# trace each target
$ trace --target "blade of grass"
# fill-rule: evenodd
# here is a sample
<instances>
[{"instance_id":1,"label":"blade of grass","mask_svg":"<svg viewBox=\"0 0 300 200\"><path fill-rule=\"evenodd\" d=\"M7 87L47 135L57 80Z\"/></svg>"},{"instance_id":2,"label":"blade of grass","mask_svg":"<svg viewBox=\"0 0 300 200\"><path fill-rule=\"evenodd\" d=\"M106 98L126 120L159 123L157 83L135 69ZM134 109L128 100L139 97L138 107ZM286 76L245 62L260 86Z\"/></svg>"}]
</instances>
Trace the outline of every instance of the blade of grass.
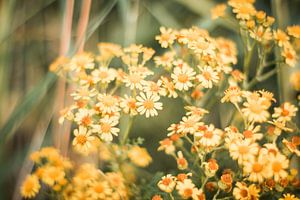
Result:
<instances>
[{"instance_id":1,"label":"blade of grass","mask_svg":"<svg viewBox=\"0 0 300 200\"><path fill-rule=\"evenodd\" d=\"M213 1L203 0L172 0L184 6L195 13L200 15L202 16L206 16L210 15L210 12L209 12L212 7L214 7L215 3L214 5Z\"/></svg>"}]
</instances>

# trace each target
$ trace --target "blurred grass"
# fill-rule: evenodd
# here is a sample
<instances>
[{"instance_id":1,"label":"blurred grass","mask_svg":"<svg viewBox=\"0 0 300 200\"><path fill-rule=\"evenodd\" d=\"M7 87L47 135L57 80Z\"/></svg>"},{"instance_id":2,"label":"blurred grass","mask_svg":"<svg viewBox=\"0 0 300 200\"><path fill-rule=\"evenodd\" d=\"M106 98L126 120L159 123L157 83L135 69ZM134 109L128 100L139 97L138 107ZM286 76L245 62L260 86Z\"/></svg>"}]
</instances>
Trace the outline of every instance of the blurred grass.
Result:
<instances>
[{"instance_id":1,"label":"blurred grass","mask_svg":"<svg viewBox=\"0 0 300 200\"><path fill-rule=\"evenodd\" d=\"M26 158L31 140L38 121L49 114L47 108L51 107L51 99L53 99L53 90L57 77L47 71L50 63L58 55L60 43L62 17L64 13L63 6L66 1L46 0L42 1L30 0L23 1L5 0L0 2L0 20L1 24L0 35L0 149L0 189L1 193L0 199L11 199L12 190L15 186L15 180L18 175L21 165ZM237 41L234 28L224 21L211 22L209 9L216 4L225 1L201 0L111 0L109 1L92 1L89 24L87 30L85 50L97 52L97 42L115 42L126 46L134 42L144 44L158 50L158 55L162 50L154 39L155 35L159 33L159 27L163 25L168 27L179 28L189 27L195 25L208 29L215 36L225 36ZM148 148L156 164L151 164L149 171L170 171L175 162L162 153L157 151L158 141L166 136L166 129L170 123L178 122L183 114L183 109L173 109L182 107L182 102L163 99L165 110L161 115L146 122L140 118L136 119L132 137L140 136L146 138L144 146ZM285 24L300 24L299 17L300 0L285 1L288 7L284 14L290 15L291 22L285 22ZM83 0L76 0L73 21L77 25ZM271 12L270 1L266 0L256 1L259 8ZM52 144L51 129L47 129L47 136L38 138L44 144ZM221 116L213 116L217 123L225 123ZM77 48L73 42L69 55L75 54ZM76 39L76 26L73 26L72 41ZM270 84L265 87L270 90L275 90L274 84ZM284 94L285 98L292 94ZM271 81L276 83L276 79Z\"/></svg>"}]
</instances>

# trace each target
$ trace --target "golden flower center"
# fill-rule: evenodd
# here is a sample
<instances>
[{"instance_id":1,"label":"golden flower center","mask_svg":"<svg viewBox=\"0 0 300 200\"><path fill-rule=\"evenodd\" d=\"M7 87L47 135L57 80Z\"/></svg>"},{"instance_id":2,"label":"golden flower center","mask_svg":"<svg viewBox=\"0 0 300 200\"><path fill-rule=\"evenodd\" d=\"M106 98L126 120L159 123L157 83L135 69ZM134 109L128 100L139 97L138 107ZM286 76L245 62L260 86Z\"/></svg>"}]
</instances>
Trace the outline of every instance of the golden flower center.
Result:
<instances>
[{"instance_id":1,"label":"golden flower center","mask_svg":"<svg viewBox=\"0 0 300 200\"><path fill-rule=\"evenodd\" d=\"M172 180L169 178L164 178L162 181L162 183L163 185L168 186L170 184Z\"/></svg>"},{"instance_id":2,"label":"golden flower center","mask_svg":"<svg viewBox=\"0 0 300 200\"><path fill-rule=\"evenodd\" d=\"M115 99L113 97L109 96L105 97L102 99L102 102L105 106L110 107L114 105L115 103Z\"/></svg>"},{"instance_id":3,"label":"golden flower center","mask_svg":"<svg viewBox=\"0 0 300 200\"><path fill-rule=\"evenodd\" d=\"M184 83L188 82L189 78L188 75L184 74L179 74L178 77L178 81L182 83Z\"/></svg>"},{"instance_id":4,"label":"golden flower center","mask_svg":"<svg viewBox=\"0 0 300 200\"><path fill-rule=\"evenodd\" d=\"M241 197L246 198L248 195L248 191L245 189L241 189L240 192Z\"/></svg>"},{"instance_id":5,"label":"golden flower center","mask_svg":"<svg viewBox=\"0 0 300 200\"><path fill-rule=\"evenodd\" d=\"M137 74L132 74L128 77L130 81L130 82L134 84L139 83L141 81L141 77Z\"/></svg>"},{"instance_id":6,"label":"golden flower center","mask_svg":"<svg viewBox=\"0 0 300 200\"><path fill-rule=\"evenodd\" d=\"M209 139L213 137L213 132L211 131L205 131L203 135L205 138L209 138Z\"/></svg>"},{"instance_id":7,"label":"golden flower center","mask_svg":"<svg viewBox=\"0 0 300 200\"><path fill-rule=\"evenodd\" d=\"M253 136L253 132L249 130L247 130L243 132L244 137L247 138L251 138Z\"/></svg>"},{"instance_id":8,"label":"golden flower center","mask_svg":"<svg viewBox=\"0 0 300 200\"><path fill-rule=\"evenodd\" d=\"M184 197L191 197L193 193L193 190L191 188L188 188L184 189L184 193L183 191Z\"/></svg>"},{"instance_id":9,"label":"golden flower center","mask_svg":"<svg viewBox=\"0 0 300 200\"><path fill-rule=\"evenodd\" d=\"M285 57L288 59L292 59L290 60L294 59L294 55L289 51L287 53L286 51Z\"/></svg>"},{"instance_id":10,"label":"golden flower center","mask_svg":"<svg viewBox=\"0 0 300 200\"><path fill-rule=\"evenodd\" d=\"M287 109L283 109L281 113L282 116L288 116L289 115L289 111Z\"/></svg>"},{"instance_id":11,"label":"golden flower center","mask_svg":"<svg viewBox=\"0 0 300 200\"><path fill-rule=\"evenodd\" d=\"M273 162L272 166L272 170L276 173L280 171L282 169L282 165L281 162L277 161Z\"/></svg>"},{"instance_id":12,"label":"golden flower center","mask_svg":"<svg viewBox=\"0 0 300 200\"><path fill-rule=\"evenodd\" d=\"M262 171L263 167L263 165L259 163L254 163L252 167L253 172L258 173Z\"/></svg>"},{"instance_id":13,"label":"golden flower center","mask_svg":"<svg viewBox=\"0 0 300 200\"><path fill-rule=\"evenodd\" d=\"M127 104L130 109L135 109L136 107L136 101L132 100L127 103Z\"/></svg>"},{"instance_id":14,"label":"golden flower center","mask_svg":"<svg viewBox=\"0 0 300 200\"><path fill-rule=\"evenodd\" d=\"M111 129L111 125L107 123L102 123L101 128L102 132L105 133L109 133Z\"/></svg>"},{"instance_id":15,"label":"golden flower center","mask_svg":"<svg viewBox=\"0 0 300 200\"><path fill-rule=\"evenodd\" d=\"M27 181L26 182L24 186L25 191L29 192L33 190L34 186L34 185L33 181L29 180Z\"/></svg>"},{"instance_id":16,"label":"golden flower center","mask_svg":"<svg viewBox=\"0 0 300 200\"><path fill-rule=\"evenodd\" d=\"M99 73L99 77L103 79L108 77L108 73L106 71L102 71Z\"/></svg>"},{"instance_id":17,"label":"golden flower center","mask_svg":"<svg viewBox=\"0 0 300 200\"><path fill-rule=\"evenodd\" d=\"M149 110L154 108L154 102L151 100L146 100L143 102L143 106L147 109Z\"/></svg>"},{"instance_id":18,"label":"golden flower center","mask_svg":"<svg viewBox=\"0 0 300 200\"><path fill-rule=\"evenodd\" d=\"M78 143L82 145L86 143L87 139L85 135L78 135L76 138Z\"/></svg>"},{"instance_id":19,"label":"golden flower center","mask_svg":"<svg viewBox=\"0 0 300 200\"><path fill-rule=\"evenodd\" d=\"M104 188L102 184L99 184L94 187L95 192L100 193L104 192Z\"/></svg>"},{"instance_id":20,"label":"golden flower center","mask_svg":"<svg viewBox=\"0 0 300 200\"><path fill-rule=\"evenodd\" d=\"M186 159L182 158L179 158L178 160L178 164L182 166L187 164L185 163L187 162Z\"/></svg>"},{"instance_id":21,"label":"golden flower center","mask_svg":"<svg viewBox=\"0 0 300 200\"><path fill-rule=\"evenodd\" d=\"M251 111L252 112L256 114L260 114L262 110L261 106L259 104L255 104L253 103L251 104L250 104L249 108Z\"/></svg>"},{"instance_id":22,"label":"golden flower center","mask_svg":"<svg viewBox=\"0 0 300 200\"><path fill-rule=\"evenodd\" d=\"M162 34L160 40L161 38L161 42L162 41L168 42L170 39L170 35L168 34Z\"/></svg>"},{"instance_id":23,"label":"golden flower center","mask_svg":"<svg viewBox=\"0 0 300 200\"><path fill-rule=\"evenodd\" d=\"M210 73L208 72L203 72L202 74L205 79L207 80L211 80L211 78L212 78Z\"/></svg>"},{"instance_id":24,"label":"golden flower center","mask_svg":"<svg viewBox=\"0 0 300 200\"><path fill-rule=\"evenodd\" d=\"M81 119L81 123L86 126L90 125L92 121L90 116L88 115L86 116L85 116Z\"/></svg>"},{"instance_id":25,"label":"golden flower center","mask_svg":"<svg viewBox=\"0 0 300 200\"><path fill-rule=\"evenodd\" d=\"M239 146L238 150L240 154L244 154L248 153L249 149L249 147L244 145L240 146Z\"/></svg>"}]
</instances>

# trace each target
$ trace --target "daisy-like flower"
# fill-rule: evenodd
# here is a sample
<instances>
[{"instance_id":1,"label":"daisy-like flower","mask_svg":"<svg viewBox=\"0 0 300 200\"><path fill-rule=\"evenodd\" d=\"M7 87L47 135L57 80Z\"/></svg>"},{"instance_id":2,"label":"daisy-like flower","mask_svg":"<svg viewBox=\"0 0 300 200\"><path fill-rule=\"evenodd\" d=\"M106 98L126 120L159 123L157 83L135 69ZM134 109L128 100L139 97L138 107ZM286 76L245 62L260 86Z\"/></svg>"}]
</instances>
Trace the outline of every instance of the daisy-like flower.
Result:
<instances>
[{"instance_id":1,"label":"daisy-like flower","mask_svg":"<svg viewBox=\"0 0 300 200\"><path fill-rule=\"evenodd\" d=\"M137 146L133 146L128 152L128 156L131 161L136 165L140 167L145 167L149 165L152 161L152 159L147 150L144 148Z\"/></svg>"},{"instance_id":2,"label":"daisy-like flower","mask_svg":"<svg viewBox=\"0 0 300 200\"><path fill-rule=\"evenodd\" d=\"M216 5L212 10L211 8L211 17L213 20L219 18L219 17L223 17L225 14L226 6L227 8L226 4L220 4Z\"/></svg>"},{"instance_id":3,"label":"daisy-like flower","mask_svg":"<svg viewBox=\"0 0 300 200\"><path fill-rule=\"evenodd\" d=\"M209 159L208 162L204 162L203 164L205 168L205 172L206 176L211 177L213 177L215 175L219 168L219 166L216 160L214 159Z\"/></svg>"},{"instance_id":4,"label":"daisy-like flower","mask_svg":"<svg viewBox=\"0 0 300 200\"><path fill-rule=\"evenodd\" d=\"M109 198L112 192L113 192L109 185L107 181L94 181L96 182L92 182L92 183L86 192L92 199L104 199Z\"/></svg>"},{"instance_id":5,"label":"daisy-like flower","mask_svg":"<svg viewBox=\"0 0 300 200\"><path fill-rule=\"evenodd\" d=\"M275 112L272 116L273 118L277 118L278 121L284 122L291 121L292 117L296 116L296 112L298 111L298 108L290 103L289 102L285 102L279 107L274 108Z\"/></svg>"},{"instance_id":6,"label":"daisy-like flower","mask_svg":"<svg viewBox=\"0 0 300 200\"><path fill-rule=\"evenodd\" d=\"M71 96L72 96L74 100L90 100L92 97L96 96L97 92L95 88L91 89L87 86L81 86L83 87L79 87L75 92L71 93L70 97Z\"/></svg>"},{"instance_id":7,"label":"daisy-like flower","mask_svg":"<svg viewBox=\"0 0 300 200\"><path fill-rule=\"evenodd\" d=\"M173 51L167 51L169 52L165 52L162 56L155 56L154 59L155 63L157 66L161 66L167 69L168 70L170 70L172 67L172 62L174 59L176 53Z\"/></svg>"},{"instance_id":8,"label":"daisy-like flower","mask_svg":"<svg viewBox=\"0 0 300 200\"><path fill-rule=\"evenodd\" d=\"M289 45L285 45L281 53L281 54L284 58L285 59L285 63L291 67L294 67L296 65L297 61L297 55L294 49Z\"/></svg>"},{"instance_id":9,"label":"daisy-like flower","mask_svg":"<svg viewBox=\"0 0 300 200\"><path fill-rule=\"evenodd\" d=\"M63 169L64 168L52 166L47 166L45 167L44 167L41 179L44 183L48 185L53 187L54 186L58 183L59 183L64 180L65 180L65 173Z\"/></svg>"},{"instance_id":10,"label":"daisy-like flower","mask_svg":"<svg viewBox=\"0 0 300 200\"><path fill-rule=\"evenodd\" d=\"M188 199L192 197L196 189L196 188L191 179L186 179L182 182L177 182L177 184L176 188L178 192L178 193L182 198L183 199Z\"/></svg>"},{"instance_id":11,"label":"daisy-like flower","mask_svg":"<svg viewBox=\"0 0 300 200\"><path fill-rule=\"evenodd\" d=\"M252 139L253 141L260 140L263 138L263 135L264 134L260 133L260 128L262 127L258 126L250 125L252 126L249 126L245 131L244 129L243 135L245 139Z\"/></svg>"},{"instance_id":12,"label":"daisy-like flower","mask_svg":"<svg viewBox=\"0 0 300 200\"><path fill-rule=\"evenodd\" d=\"M90 109L88 109L82 108L84 109L79 109L75 115L74 121L79 125L86 126L91 126L93 123L93 118L92 120L94 113L95 115L95 111Z\"/></svg>"},{"instance_id":13,"label":"daisy-like flower","mask_svg":"<svg viewBox=\"0 0 300 200\"><path fill-rule=\"evenodd\" d=\"M87 69L93 69L95 65L94 63L94 59L92 55L88 53L84 52L82 53L76 54L70 61L69 65L70 69L75 71L78 72Z\"/></svg>"},{"instance_id":14,"label":"daisy-like flower","mask_svg":"<svg viewBox=\"0 0 300 200\"><path fill-rule=\"evenodd\" d=\"M260 97L259 96L257 93L253 93L249 95L247 95L247 101L242 104L246 107L244 108L242 108L242 112L249 121L254 122L263 122L267 121L267 120L270 115L270 114L268 111L269 105L266 105L265 103L265 99Z\"/></svg>"},{"instance_id":15,"label":"daisy-like flower","mask_svg":"<svg viewBox=\"0 0 300 200\"><path fill-rule=\"evenodd\" d=\"M81 126L79 126L79 129L75 129L74 132L74 134L75 138L74 138L72 143L75 147L76 150L83 153L87 153L90 148L91 148L92 144L92 142L95 138L95 137L91 135L91 131L89 130L86 129L88 128Z\"/></svg>"},{"instance_id":16,"label":"daisy-like flower","mask_svg":"<svg viewBox=\"0 0 300 200\"><path fill-rule=\"evenodd\" d=\"M233 190L233 197L234 195L235 199L244 200L249 200L250 198L250 196L248 188L246 184L242 182L238 182L237 181L236 186Z\"/></svg>"},{"instance_id":17,"label":"daisy-like flower","mask_svg":"<svg viewBox=\"0 0 300 200\"><path fill-rule=\"evenodd\" d=\"M200 71L201 71L200 74L197 75L197 79L204 88L211 88L213 87L213 83L218 83L219 79L218 73L215 71L209 66L205 66L203 67L199 67Z\"/></svg>"},{"instance_id":18,"label":"daisy-like flower","mask_svg":"<svg viewBox=\"0 0 300 200\"><path fill-rule=\"evenodd\" d=\"M197 130L201 129L200 131L195 133L195 138L196 142L200 144L202 146L207 148L212 147L218 146L219 145L221 141L221 137L223 133L220 129L215 129L214 125L212 124L208 125L210 126L203 126Z\"/></svg>"},{"instance_id":19,"label":"daisy-like flower","mask_svg":"<svg viewBox=\"0 0 300 200\"><path fill-rule=\"evenodd\" d=\"M297 71L293 73L292 74L290 78L290 82L293 87L296 91L300 91L300 70Z\"/></svg>"},{"instance_id":20,"label":"daisy-like flower","mask_svg":"<svg viewBox=\"0 0 300 200\"><path fill-rule=\"evenodd\" d=\"M279 29L276 31L274 31L273 36L278 45L278 46L282 47L286 45L287 43L288 45L289 38L287 34L283 31Z\"/></svg>"},{"instance_id":21,"label":"daisy-like flower","mask_svg":"<svg viewBox=\"0 0 300 200\"><path fill-rule=\"evenodd\" d=\"M259 149L259 145L256 143L248 139L243 139L245 140L235 140L230 144L229 149L230 156L235 160L238 160L239 165L241 165L246 161L253 161L255 157L258 153Z\"/></svg>"},{"instance_id":22,"label":"daisy-like flower","mask_svg":"<svg viewBox=\"0 0 300 200\"><path fill-rule=\"evenodd\" d=\"M234 4L233 12L236 13L236 18L242 20L249 20L252 15L253 17L256 13L256 11L253 5L249 3L237 3L239 4Z\"/></svg>"},{"instance_id":23,"label":"daisy-like flower","mask_svg":"<svg viewBox=\"0 0 300 200\"><path fill-rule=\"evenodd\" d=\"M118 124L118 121L113 118L111 118L107 116L106 116L100 120L100 124L98 125L94 125L92 131L99 134L101 139L107 142L111 142L113 140L113 136L112 135L118 136L119 128L114 127Z\"/></svg>"},{"instance_id":24,"label":"daisy-like flower","mask_svg":"<svg viewBox=\"0 0 300 200\"><path fill-rule=\"evenodd\" d=\"M99 107L101 113L106 114L117 112L120 110L119 105L119 99L118 101L117 97L107 94L99 94L97 98L98 98L99 102L95 105L98 107Z\"/></svg>"},{"instance_id":25,"label":"daisy-like flower","mask_svg":"<svg viewBox=\"0 0 300 200\"><path fill-rule=\"evenodd\" d=\"M295 26L291 26L287 27L287 31L289 35L299 39L300 37L300 25L293 25Z\"/></svg>"},{"instance_id":26,"label":"daisy-like flower","mask_svg":"<svg viewBox=\"0 0 300 200\"><path fill-rule=\"evenodd\" d=\"M278 200L300 200L300 199L293 194L287 193L282 195L284 196Z\"/></svg>"},{"instance_id":27,"label":"daisy-like flower","mask_svg":"<svg viewBox=\"0 0 300 200\"><path fill-rule=\"evenodd\" d=\"M112 82L116 77L116 73L115 69L104 67L100 67L99 69L93 70L92 75L95 82L108 83Z\"/></svg>"},{"instance_id":28,"label":"daisy-like flower","mask_svg":"<svg viewBox=\"0 0 300 200\"><path fill-rule=\"evenodd\" d=\"M165 77L161 77L162 82L162 86L165 90L165 94L166 93L168 97L177 98L178 96L177 92L175 91L175 87L174 83L167 78Z\"/></svg>"},{"instance_id":29,"label":"daisy-like flower","mask_svg":"<svg viewBox=\"0 0 300 200\"><path fill-rule=\"evenodd\" d=\"M237 62L237 49L236 45L233 41L220 37L216 39L216 41L217 47L220 54L221 55L219 55L222 61L225 65L234 64L238 63Z\"/></svg>"},{"instance_id":30,"label":"daisy-like flower","mask_svg":"<svg viewBox=\"0 0 300 200\"><path fill-rule=\"evenodd\" d=\"M238 103L242 101L242 92L238 86L231 86L226 90L224 92L224 96L221 100L222 103L226 102L230 102L234 104Z\"/></svg>"},{"instance_id":31,"label":"daisy-like flower","mask_svg":"<svg viewBox=\"0 0 300 200\"><path fill-rule=\"evenodd\" d=\"M279 153L273 154L269 154L268 158L269 162L269 170L271 171L272 175L273 176L275 181L277 182L281 179L287 178L288 174L286 170L289 166L289 161L285 156L278 152Z\"/></svg>"},{"instance_id":32,"label":"daisy-like flower","mask_svg":"<svg viewBox=\"0 0 300 200\"><path fill-rule=\"evenodd\" d=\"M266 42L272 40L272 33L270 28L265 28L262 26L258 26L260 27L255 27L255 29L251 30L250 31L250 36L254 39L260 42Z\"/></svg>"},{"instance_id":33,"label":"daisy-like flower","mask_svg":"<svg viewBox=\"0 0 300 200\"><path fill-rule=\"evenodd\" d=\"M164 88L162 88L162 80L158 80L157 82L149 81L147 81L144 87L144 91L153 93L158 95L165 96L166 94L166 92Z\"/></svg>"},{"instance_id":34,"label":"daisy-like flower","mask_svg":"<svg viewBox=\"0 0 300 200\"><path fill-rule=\"evenodd\" d=\"M216 56L216 46L215 42L211 39L207 37L206 38L202 37L199 37L198 39L189 43L188 44L188 48L192 49L195 53L203 56L214 57Z\"/></svg>"},{"instance_id":35,"label":"daisy-like flower","mask_svg":"<svg viewBox=\"0 0 300 200\"><path fill-rule=\"evenodd\" d=\"M162 110L162 103L157 101L159 101L160 97L157 95L149 92L145 94L146 93L141 92L139 96L137 96L137 106L138 106L137 110L141 115L145 114L147 118L151 116L157 116L158 114L157 110Z\"/></svg>"},{"instance_id":36,"label":"daisy-like flower","mask_svg":"<svg viewBox=\"0 0 300 200\"><path fill-rule=\"evenodd\" d=\"M282 142L285 146L289 152L286 154L293 153L294 153L298 156L300 156L300 150L298 150L297 146L300 146L296 144L292 141L293 142L291 142L285 139L283 139Z\"/></svg>"},{"instance_id":37,"label":"daisy-like flower","mask_svg":"<svg viewBox=\"0 0 300 200\"><path fill-rule=\"evenodd\" d=\"M172 176L171 174L167 174L167 175L162 177L160 181L157 183L159 184L157 184L160 189L161 190L168 193L171 193L174 189L176 185L176 177Z\"/></svg>"},{"instance_id":38,"label":"daisy-like flower","mask_svg":"<svg viewBox=\"0 0 300 200\"><path fill-rule=\"evenodd\" d=\"M21 189L21 195L25 198L32 198L36 196L39 191L40 187L41 187L37 176L35 175L28 175L22 184Z\"/></svg>"},{"instance_id":39,"label":"daisy-like flower","mask_svg":"<svg viewBox=\"0 0 300 200\"><path fill-rule=\"evenodd\" d=\"M188 112L185 114L188 116L194 116L202 118L205 114L209 113L210 112L202 108L193 106L185 106L185 108Z\"/></svg>"},{"instance_id":40,"label":"daisy-like flower","mask_svg":"<svg viewBox=\"0 0 300 200\"><path fill-rule=\"evenodd\" d=\"M161 34L155 37L156 41L157 39L159 43L160 43L162 48L167 48L173 44L176 38L175 31L173 29L169 28L161 27L160 30Z\"/></svg>"},{"instance_id":41,"label":"daisy-like flower","mask_svg":"<svg viewBox=\"0 0 300 200\"><path fill-rule=\"evenodd\" d=\"M178 128L179 124L171 124L169 128L167 129L169 132L167 136L168 136L168 137L178 133Z\"/></svg>"},{"instance_id":42,"label":"daisy-like flower","mask_svg":"<svg viewBox=\"0 0 300 200\"><path fill-rule=\"evenodd\" d=\"M260 151L259 155L255 159L251 161L247 161L243 163L244 167L243 169L245 174L249 175L248 178L249 181L262 183L264 180L265 179L269 178L272 176L271 172L268 167L266 167L268 163L268 155L266 154L262 151Z\"/></svg>"},{"instance_id":43,"label":"daisy-like flower","mask_svg":"<svg viewBox=\"0 0 300 200\"><path fill-rule=\"evenodd\" d=\"M178 152L177 153L177 157L178 155L177 159L177 163L178 169L183 170L187 169L188 165L188 163L186 159L184 157L182 152L180 151Z\"/></svg>"},{"instance_id":44,"label":"daisy-like flower","mask_svg":"<svg viewBox=\"0 0 300 200\"><path fill-rule=\"evenodd\" d=\"M137 73L130 73L127 75L125 77L123 81L124 81L126 87L129 87L131 90L136 89L143 90L143 85L145 85L146 81L144 80L145 76L144 74L139 73L135 72Z\"/></svg>"},{"instance_id":45,"label":"daisy-like flower","mask_svg":"<svg viewBox=\"0 0 300 200\"><path fill-rule=\"evenodd\" d=\"M172 140L168 138L166 138L164 139L159 142L160 146L158 147L158 151L165 151L166 154L170 154L169 155L174 153L175 151L175 147Z\"/></svg>"},{"instance_id":46,"label":"daisy-like flower","mask_svg":"<svg viewBox=\"0 0 300 200\"><path fill-rule=\"evenodd\" d=\"M136 102L137 103L136 99L125 94L124 96L125 97L121 99L120 106L126 114L129 114L133 116L138 114L137 110L137 106Z\"/></svg>"},{"instance_id":47,"label":"daisy-like flower","mask_svg":"<svg viewBox=\"0 0 300 200\"><path fill-rule=\"evenodd\" d=\"M188 133L193 134L199 129L197 128L203 124L204 123L200 122L199 123L200 117L196 116L184 116L181 121L179 125L178 126L177 132L182 134L186 134Z\"/></svg>"},{"instance_id":48,"label":"daisy-like flower","mask_svg":"<svg viewBox=\"0 0 300 200\"><path fill-rule=\"evenodd\" d=\"M188 66L184 67L175 67L172 74L171 73L171 78L172 78L175 85L175 88L181 91L183 90L187 90L191 87L193 87L193 83L190 81L194 80L196 72L190 67L186 67Z\"/></svg>"}]
</instances>

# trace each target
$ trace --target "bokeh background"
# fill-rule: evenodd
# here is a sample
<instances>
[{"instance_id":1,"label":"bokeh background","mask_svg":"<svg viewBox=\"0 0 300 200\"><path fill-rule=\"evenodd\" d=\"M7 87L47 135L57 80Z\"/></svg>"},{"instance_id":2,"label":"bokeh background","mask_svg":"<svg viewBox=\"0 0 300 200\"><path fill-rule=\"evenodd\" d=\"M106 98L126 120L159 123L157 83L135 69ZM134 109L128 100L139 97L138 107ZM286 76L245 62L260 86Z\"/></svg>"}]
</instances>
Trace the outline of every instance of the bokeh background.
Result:
<instances>
[{"instance_id":1,"label":"bokeh background","mask_svg":"<svg viewBox=\"0 0 300 200\"><path fill-rule=\"evenodd\" d=\"M28 151L37 148L41 145L45 146L53 144L53 109L57 82L48 72L49 65L59 54L59 50L61 39L66 0L0 0L0 200L11 199L18 199L18 183L21 176L22 167L27 164ZM142 44L154 48L158 54L163 52L154 38L159 32L159 27L163 26L175 28L183 28L193 26L198 26L209 30L212 36L223 36L233 39L239 46L240 42L235 31L226 21L211 21L210 16L210 10L214 5L225 1L201 0L93 0L89 16L89 21L86 34L85 51L97 52L97 42L113 42L125 46L133 43ZM181 100L173 101L163 99L164 110L158 117L146 120L139 118L135 120L131 137L144 137L145 141L143 146L147 147L154 160L147 170L152 171L169 171L175 166L175 161L162 153L157 151L158 141L166 136L166 129L169 124L179 121L184 112ZM265 11L269 14L279 18L279 28L287 25L300 24L300 0L256 0L256 7ZM74 46L80 13L84 0L75 0L72 29L71 50ZM288 71L287 73L284 99L295 99L295 94L288 85ZM276 91L276 76L267 84L260 86L272 91ZM212 114L211 120L216 124L220 123L221 116ZM243 55L239 53L239 60ZM218 105L214 109L219 110Z\"/></svg>"}]
</instances>

